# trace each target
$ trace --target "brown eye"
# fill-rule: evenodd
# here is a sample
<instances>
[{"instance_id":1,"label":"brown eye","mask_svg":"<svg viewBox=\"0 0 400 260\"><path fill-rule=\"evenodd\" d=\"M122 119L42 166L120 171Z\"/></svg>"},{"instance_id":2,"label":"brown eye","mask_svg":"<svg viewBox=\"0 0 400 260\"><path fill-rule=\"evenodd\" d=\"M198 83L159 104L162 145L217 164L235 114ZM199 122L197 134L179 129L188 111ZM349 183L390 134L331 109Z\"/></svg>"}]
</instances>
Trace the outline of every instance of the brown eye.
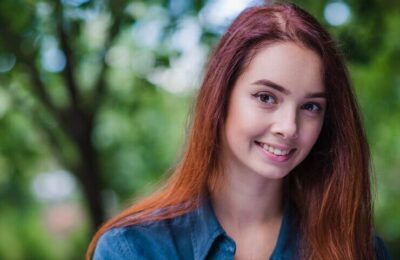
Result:
<instances>
[{"instance_id":1,"label":"brown eye","mask_svg":"<svg viewBox=\"0 0 400 260\"><path fill-rule=\"evenodd\" d=\"M267 104L275 104L276 102L276 101L275 97L269 94L265 93L260 93L255 96L258 98L259 102L260 101Z\"/></svg>"},{"instance_id":2,"label":"brown eye","mask_svg":"<svg viewBox=\"0 0 400 260\"><path fill-rule=\"evenodd\" d=\"M304 105L303 104L303 109L304 109L311 112L316 113L320 112L322 109L320 105L313 103L308 103Z\"/></svg>"}]
</instances>

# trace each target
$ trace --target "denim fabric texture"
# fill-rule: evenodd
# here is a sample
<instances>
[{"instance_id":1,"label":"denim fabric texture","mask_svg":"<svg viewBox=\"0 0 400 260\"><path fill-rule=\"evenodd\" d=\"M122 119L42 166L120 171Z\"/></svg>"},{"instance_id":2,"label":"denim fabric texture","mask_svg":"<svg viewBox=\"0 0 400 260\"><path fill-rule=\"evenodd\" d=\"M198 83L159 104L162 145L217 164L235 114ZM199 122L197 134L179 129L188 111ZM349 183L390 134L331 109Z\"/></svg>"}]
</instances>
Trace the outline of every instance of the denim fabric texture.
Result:
<instances>
[{"instance_id":1,"label":"denim fabric texture","mask_svg":"<svg viewBox=\"0 0 400 260\"><path fill-rule=\"evenodd\" d=\"M188 260L192 259L197 260L210 259L234 259L236 247L235 242L225 232L218 221L208 200L205 200L200 207L193 211L181 216L172 219L143 224L111 229L102 235L96 247L93 259L98 260L121 260L132 259L167 260L181 259ZM284 208L284 214L276 246L269 260L281 260L298 259L297 254L297 250L298 232L292 222L295 216L293 211L287 202ZM385 260L390 258L381 239L375 236L375 246L378 260Z\"/></svg>"}]
</instances>

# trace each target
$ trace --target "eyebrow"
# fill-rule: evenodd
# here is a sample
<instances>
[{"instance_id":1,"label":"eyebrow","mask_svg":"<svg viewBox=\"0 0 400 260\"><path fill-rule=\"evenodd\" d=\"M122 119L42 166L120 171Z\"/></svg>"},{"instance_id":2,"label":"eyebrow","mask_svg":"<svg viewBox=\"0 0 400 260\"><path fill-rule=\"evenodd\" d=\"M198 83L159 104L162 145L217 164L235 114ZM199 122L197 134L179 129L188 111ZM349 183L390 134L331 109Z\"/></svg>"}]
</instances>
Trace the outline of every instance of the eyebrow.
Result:
<instances>
[{"instance_id":1,"label":"eyebrow","mask_svg":"<svg viewBox=\"0 0 400 260\"><path fill-rule=\"evenodd\" d=\"M261 85L269 87L274 89L287 95L291 94L291 92L289 90L274 82L266 79L261 79L251 83L254 85ZM327 95L326 92L316 92L314 93L309 93L304 97L309 98L326 98Z\"/></svg>"}]
</instances>

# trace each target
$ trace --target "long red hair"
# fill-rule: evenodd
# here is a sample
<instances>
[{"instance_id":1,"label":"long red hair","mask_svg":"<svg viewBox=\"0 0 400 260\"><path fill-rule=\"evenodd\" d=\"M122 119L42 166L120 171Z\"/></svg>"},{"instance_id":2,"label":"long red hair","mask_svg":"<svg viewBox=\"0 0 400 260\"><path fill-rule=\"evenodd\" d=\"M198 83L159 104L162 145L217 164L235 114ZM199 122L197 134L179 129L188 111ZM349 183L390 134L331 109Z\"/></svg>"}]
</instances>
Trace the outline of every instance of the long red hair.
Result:
<instances>
[{"instance_id":1,"label":"long red hair","mask_svg":"<svg viewBox=\"0 0 400 260\"><path fill-rule=\"evenodd\" d=\"M301 259L374 259L373 236L369 163L369 149L361 122L358 107L341 54L327 31L309 14L293 4L280 3L268 6L258 6L245 9L233 22L221 39L210 58L197 99L191 128L187 141L187 146L180 163L162 188L148 197L138 202L104 224L95 235L88 249L86 258L90 259L100 236L111 228L131 225L146 221L156 221L172 218L186 213L197 207L201 197L215 186L220 172L220 153L221 139L219 134L226 115L228 100L233 85L246 66L259 49L273 43L290 41L300 44L316 52L321 58L323 65L323 78L327 93L327 108L320 136L308 157L287 176L285 182L286 195L292 200L298 212L298 222L300 233L300 249Z\"/></svg>"}]
</instances>

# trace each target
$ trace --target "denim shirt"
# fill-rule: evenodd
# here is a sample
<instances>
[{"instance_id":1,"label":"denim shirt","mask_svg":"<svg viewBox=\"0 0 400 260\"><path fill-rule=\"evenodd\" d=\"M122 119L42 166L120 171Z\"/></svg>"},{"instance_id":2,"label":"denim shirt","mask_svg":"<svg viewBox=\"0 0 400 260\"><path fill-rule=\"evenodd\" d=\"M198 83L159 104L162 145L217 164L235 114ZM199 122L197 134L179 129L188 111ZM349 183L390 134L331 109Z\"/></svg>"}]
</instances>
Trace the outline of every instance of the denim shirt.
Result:
<instances>
[{"instance_id":1,"label":"denim shirt","mask_svg":"<svg viewBox=\"0 0 400 260\"><path fill-rule=\"evenodd\" d=\"M195 210L178 217L166 220L149 223L110 229L101 236L96 247L93 258L95 260L150 259L158 260L169 259L192 259L197 260L210 259L234 259L236 248L235 242L227 234L223 229L217 219L209 202L205 201ZM298 259L297 253L298 247L298 232L292 222L294 213L287 202L284 208L284 214L277 241L274 251L269 259L272 260L281 260ZM377 259L385 260L390 258L381 240L375 236L375 246Z\"/></svg>"}]
</instances>

